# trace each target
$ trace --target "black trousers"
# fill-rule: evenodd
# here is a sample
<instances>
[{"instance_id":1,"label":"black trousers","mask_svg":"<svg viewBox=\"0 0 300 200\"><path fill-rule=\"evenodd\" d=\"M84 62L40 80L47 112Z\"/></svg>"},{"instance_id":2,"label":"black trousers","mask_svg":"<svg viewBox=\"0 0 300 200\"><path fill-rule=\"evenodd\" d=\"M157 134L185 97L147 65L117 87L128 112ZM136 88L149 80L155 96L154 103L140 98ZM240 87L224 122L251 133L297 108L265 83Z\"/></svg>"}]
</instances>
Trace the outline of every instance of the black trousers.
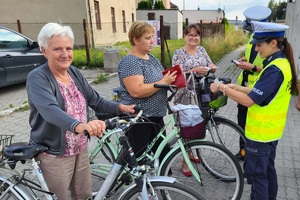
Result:
<instances>
[{"instance_id":1,"label":"black trousers","mask_svg":"<svg viewBox=\"0 0 300 200\"><path fill-rule=\"evenodd\" d=\"M240 104L238 104L238 112L237 117L238 125L244 130L245 130L246 120L247 115L248 107L246 107ZM244 148L245 144L244 140L240 137L239 144L240 142L240 150Z\"/></svg>"},{"instance_id":2,"label":"black trousers","mask_svg":"<svg viewBox=\"0 0 300 200\"><path fill-rule=\"evenodd\" d=\"M137 158L143 154L146 149L148 145L157 135L160 131L161 129L164 125L163 117L149 117L143 121L147 122L146 123L142 122L143 123L138 123L133 125L126 134L129 138L130 143ZM160 162L162 161L165 156L170 150L170 146L166 146L163 150L159 158ZM159 138L156 142L152 149L153 152L155 152L162 140L162 138ZM163 135L166 135L165 131Z\"/></svg>"}]
</instances>

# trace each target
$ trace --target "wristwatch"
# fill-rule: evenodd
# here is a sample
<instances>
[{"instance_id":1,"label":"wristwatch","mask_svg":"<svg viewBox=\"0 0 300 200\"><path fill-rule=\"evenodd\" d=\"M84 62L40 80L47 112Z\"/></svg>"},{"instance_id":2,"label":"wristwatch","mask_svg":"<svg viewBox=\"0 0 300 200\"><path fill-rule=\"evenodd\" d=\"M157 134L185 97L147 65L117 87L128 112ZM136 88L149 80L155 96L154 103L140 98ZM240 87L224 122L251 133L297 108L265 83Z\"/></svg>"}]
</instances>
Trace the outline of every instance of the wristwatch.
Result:
<instances>
[{"instance_id":1,"label":"wristwatch","mask_svg":"<svg viewBox=\"0 0 300 200\"><path fill-rule=\"evenodd\" d=\"M254 72L258 71L257 70L257 66L255 64L252 70Z\"/></svg>"}]
</instances>

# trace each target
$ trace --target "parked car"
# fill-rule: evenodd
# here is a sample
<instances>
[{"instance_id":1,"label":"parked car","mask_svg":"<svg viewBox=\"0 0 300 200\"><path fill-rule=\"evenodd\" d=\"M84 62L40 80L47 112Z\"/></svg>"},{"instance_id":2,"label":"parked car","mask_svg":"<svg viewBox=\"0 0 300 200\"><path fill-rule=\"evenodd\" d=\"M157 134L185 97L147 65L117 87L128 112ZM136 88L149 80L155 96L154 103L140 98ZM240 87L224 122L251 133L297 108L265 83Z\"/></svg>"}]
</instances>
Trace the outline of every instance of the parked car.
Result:
<instances>
[{"instance_id":1,"label":"parked car","mask_svg":"<svg viewBox=\"0 0 300 200\"><path fill-rule=\"evenodd\" d=\"M2 87L24 82L26 81L28 73L35 68L48 61L47 60L40 51L39 47L37 42L15 31L3 26L0 26L0 87Z\"/></svg>"}]
</instances>

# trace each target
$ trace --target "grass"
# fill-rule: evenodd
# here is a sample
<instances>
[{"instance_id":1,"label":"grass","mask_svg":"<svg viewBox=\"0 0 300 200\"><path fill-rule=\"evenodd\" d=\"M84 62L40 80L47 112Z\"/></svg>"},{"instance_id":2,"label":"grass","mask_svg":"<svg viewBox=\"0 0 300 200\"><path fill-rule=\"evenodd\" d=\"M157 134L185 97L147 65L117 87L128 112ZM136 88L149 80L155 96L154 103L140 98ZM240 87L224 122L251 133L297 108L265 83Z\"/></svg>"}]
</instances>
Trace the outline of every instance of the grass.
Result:
<instances>
[{"instance_id":1,"label":"grass","mask_svg":"<svg viewBox=\"0 0 300 200\"><path fill-rule=\"evenodd\" d=\"M246 44L248 37L242 30L235 31L232 25L226 31L226 35L225 37L220 34L213 35L212 37L203 38L202 45L206 50L211 59L215 63L221 59L227 54L242 45ZM85 49L74 49L74 56L73 65L80 68L104 68L104 52L96 49L90 49L90 63L87 62ZM175 50L184 46L184 42L183 38L178 40L167 40L168 50L165 45L165 61L167 67L171 66L171 59ZM151 53L157 58L161 61L161 51L160 47L154 47ZM131 47L129 41L124 42L119 42L114 45L119 46L126 47L123 49L130 49ZM121 58L125 56L128 52L125 50L121 50L119 51Z\"/></svg>"},{"instance_id":2,"label":"grass","mask_svg":"<svg viewBox=\"0 0 300 200\"><path fill-rule=\"evenodd\" d=\"M97 77L97 79L92 82L96 84L97 84L101 83L106 82L109 80L109 75L104 73L100 73Z\"/></svg>"}]
</instances>

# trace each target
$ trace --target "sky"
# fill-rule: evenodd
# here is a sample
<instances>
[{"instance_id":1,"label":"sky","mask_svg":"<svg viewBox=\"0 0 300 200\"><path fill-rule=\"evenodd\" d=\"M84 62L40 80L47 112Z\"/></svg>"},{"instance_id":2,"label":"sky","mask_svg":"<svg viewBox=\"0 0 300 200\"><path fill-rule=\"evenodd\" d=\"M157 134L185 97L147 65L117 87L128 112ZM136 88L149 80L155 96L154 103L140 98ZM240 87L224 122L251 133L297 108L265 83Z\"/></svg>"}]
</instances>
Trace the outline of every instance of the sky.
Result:
<instances>
[{"instance_id":1,"label":"sky","mask_svg":"<svg viewBox=\"0 0 300 200\"><path fill-rule=\"evenodd\" d=\"M245 18L243 14L243 11L250 7L255 6L268 6L269 1L271 0L170 0L172 3L178 6L179 10L182 10L184 7L184 10L197 10L199 6L201 11L202 10L216 10L220 8L225 11L225 17L229 20L235 20L237 15L239 20L245 20ZM275 0L275 3L282 2L285 0Z\"/></svg>"}]
</instances>

